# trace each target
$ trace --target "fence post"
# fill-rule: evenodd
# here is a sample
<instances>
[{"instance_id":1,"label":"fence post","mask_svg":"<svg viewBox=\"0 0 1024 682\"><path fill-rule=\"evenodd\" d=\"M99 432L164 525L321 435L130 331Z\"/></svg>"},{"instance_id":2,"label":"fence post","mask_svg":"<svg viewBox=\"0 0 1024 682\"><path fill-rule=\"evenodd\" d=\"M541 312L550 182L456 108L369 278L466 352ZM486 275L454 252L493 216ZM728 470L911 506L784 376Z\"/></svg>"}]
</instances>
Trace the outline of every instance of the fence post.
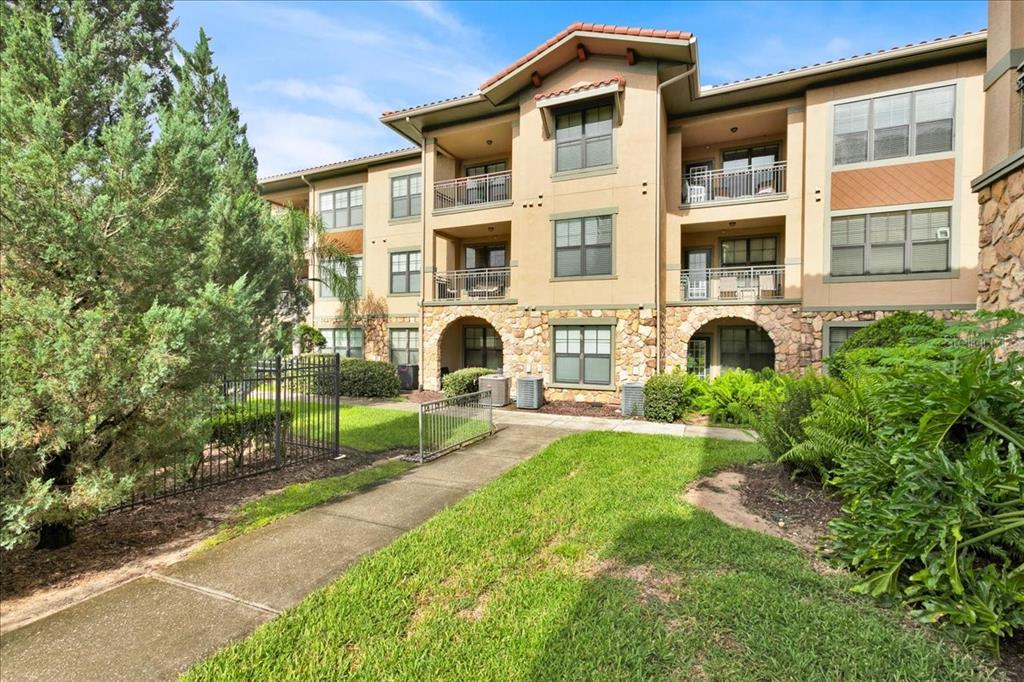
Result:
<instances>
[{"instance_id":1,"label":"fence post","mask_svg":"<svg viewBox=\"0 0 1024 682\"><path fill-rule=\"evenodd\" d=\"M334 441L333 450L335 458L340 457L340 354L335 352L334 357L333 377L334 395L334 401L333 406L334 412L333 416L334 428Z\"/></svg>"},{"instance_id":2,"label":"fence post","mask_svg":"<svg viewBox=\"0 0 1024 682\"><path fill-rule=\"evenodd\" d=\"M275 468L280 468L282 465L282 449L283 445L282 432L281 397L282 389L282 358L278 352L275 356L275 416L274 439L274 450Z\"/></svg>"},{"instance_id":3,"label":"fence post","mask_svg":"<svg viewBox=\"0 0 1024 682\"><path fill-rule=\"evenodd\" d=\"M420 404L418 414L419 451L419 463L423 465L424 457L424 424L423 415L424 409L423 404Z\"/></svg>"}]
</instances>

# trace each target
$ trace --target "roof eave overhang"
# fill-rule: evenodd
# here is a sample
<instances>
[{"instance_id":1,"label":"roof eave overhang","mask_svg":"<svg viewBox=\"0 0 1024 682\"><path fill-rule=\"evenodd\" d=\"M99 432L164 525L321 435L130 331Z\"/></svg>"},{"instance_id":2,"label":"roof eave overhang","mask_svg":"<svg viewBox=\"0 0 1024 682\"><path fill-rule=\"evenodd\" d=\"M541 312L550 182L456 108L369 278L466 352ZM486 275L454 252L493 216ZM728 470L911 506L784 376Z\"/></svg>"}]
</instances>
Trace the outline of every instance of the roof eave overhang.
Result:
<instances>
[{"instance_id":1,"label":"roof eave overhang","mask_svg":"<svg viewBox=\"0 0 1024 682\"><path fill-rule=\"evenodd\" d=\"M291 190L307 186L306 183L325 178L360 172L374 166L419 158L421 152L417 149L406 149L362 159L356 159L264 178L256 180L262 194Z\"/></svg>"}]
</instances>

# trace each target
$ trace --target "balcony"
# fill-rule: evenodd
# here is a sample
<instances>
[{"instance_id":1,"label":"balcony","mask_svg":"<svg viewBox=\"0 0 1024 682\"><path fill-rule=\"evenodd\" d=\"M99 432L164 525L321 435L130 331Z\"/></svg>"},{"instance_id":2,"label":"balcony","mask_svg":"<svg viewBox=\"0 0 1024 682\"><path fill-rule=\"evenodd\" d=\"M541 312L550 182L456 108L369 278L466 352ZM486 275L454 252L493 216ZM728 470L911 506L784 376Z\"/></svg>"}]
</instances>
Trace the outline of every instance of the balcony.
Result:
<instances>
[{"instance_id":1,"label":"balcony","mask_svg":"<svg viewBox=\"0 0 1024 682\"><path fill-rule=\"evenodd\" d=\"M434 186L434 213L487 207L493 205L511 202L511 170L501 171L446 180L436 182Z\"/></svg>"},{"instance_id":2,"label":"balcony","mask_svg":"<svg viewBox=\"0 0 1024 682\"><path fill-rule=\"evenodd\" d=\"M739 201L768 200L785 196L786 161L779 161L768 165L749 166L737 169L691 170L684 180L682 199L683 204L691 207Z\"/></svg>"},{"instance_id":3,"label":"balcony","mask_svg":"<svg viewBox=\"0 0 1024 682\"><path fill-rule=\"evenodd\" d=\"M449 271L434 273L434 300L439 302L482 301L492 301L508 299L510 284L510 267L494 267L488 268Z\"/></svg>"},{"instance_id":4,"label":"balcony","mask_svg":"<svg viewBox=\"0 0 1024 682\"><path fill-rule=\"evenodd\" d=\"M687 302L754 302L781 299L785 298L784 265L754 266L711 268L692 270L682 270L680 281L680 300Z\"/></svg>"}]
</instances>

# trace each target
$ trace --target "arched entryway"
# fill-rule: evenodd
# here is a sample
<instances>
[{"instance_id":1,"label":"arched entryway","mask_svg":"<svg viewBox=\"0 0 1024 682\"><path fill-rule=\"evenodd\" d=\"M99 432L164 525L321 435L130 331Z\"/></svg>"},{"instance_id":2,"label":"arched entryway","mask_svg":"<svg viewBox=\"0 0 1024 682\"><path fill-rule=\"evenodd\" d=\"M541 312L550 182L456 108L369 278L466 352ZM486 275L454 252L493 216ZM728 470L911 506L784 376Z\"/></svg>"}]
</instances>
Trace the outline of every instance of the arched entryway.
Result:
<instances>
[{"instance_id":1,"label":"arched entryway","mask_svg":"<svg viewBox=\"0 0 1024 682\"><path fill-rule=\"evenodd\" d=\"M504 364L504 345L500 334L488 321L478 317L461 317L449 323L440 336L438 344L439 371L441 376L450 372L467 367L486 367L501 372Z\"/></svg>"},{"instance_id":2,"label":"arched entryway","mask_svg":"<svg viewBox=\"0 0 1024 682\"><path fill-rule=\"evenodd\" d=\"M776 343L767 331L752 321L737 317L723 317L709 321L699 328L687 341L687 371L703 377L711 377L733 369L748 369L756 371L765 368L776 368Z\"/></svg>"}]
</instances>

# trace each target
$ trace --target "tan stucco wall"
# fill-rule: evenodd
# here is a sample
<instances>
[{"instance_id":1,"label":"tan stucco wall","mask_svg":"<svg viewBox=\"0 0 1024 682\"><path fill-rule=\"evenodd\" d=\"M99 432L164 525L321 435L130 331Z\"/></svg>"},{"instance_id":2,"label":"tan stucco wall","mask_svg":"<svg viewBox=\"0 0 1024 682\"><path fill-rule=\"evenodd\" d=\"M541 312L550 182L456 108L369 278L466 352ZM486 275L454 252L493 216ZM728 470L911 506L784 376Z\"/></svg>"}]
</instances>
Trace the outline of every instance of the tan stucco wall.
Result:
<instances>
[{"instance_id":1,"label":"tan stucco wall","mask_svg":"<svg viewBox=\"0 0 1024 682\"><path fill-rule=\"evenodd\" d=\"M803 275L802 298L805 305L847 307L881 305L908 305L931 306L973 304L976 294L978 257L977 240L978 230L977 213L970 194L970 181L982 171L980 131L983 125L983 60L977 59L811 90L807 92L806 184L803 208L804 224ZM852 98L867 97L891 91L936 85L955 82L958 86L956 127L954 133L955 176L951 257L953 274L927 279L901 279L897 281L875 281L865 278L838 283L827 281L828 227L830 220L831 122L833 102ZM943 155L932 155L921 160L932 160ZM856 164L855 169L868 164Z\"/></svg>"},{"instance_id":2,"label":"tan stucco wall","mask_svg":"<svg viewBox=\"0 0 1024 682\"><path fill-rule=\"evenodd\" d=\"M996 0L988 2L988 27L986 68L989 72L990 86L985 90L986 108L984 119L985 130L990 132L984 139L983 166L987 171L1024 146L1024 142L1021 138L1021 116L1020 96L1016 91L1016 68L1020 62L1020 50L1024 49L1024 3L1010 0ZM1018 51L1015 58L1007 59L1013 49Z\"/></svg>"}]
</instances>

